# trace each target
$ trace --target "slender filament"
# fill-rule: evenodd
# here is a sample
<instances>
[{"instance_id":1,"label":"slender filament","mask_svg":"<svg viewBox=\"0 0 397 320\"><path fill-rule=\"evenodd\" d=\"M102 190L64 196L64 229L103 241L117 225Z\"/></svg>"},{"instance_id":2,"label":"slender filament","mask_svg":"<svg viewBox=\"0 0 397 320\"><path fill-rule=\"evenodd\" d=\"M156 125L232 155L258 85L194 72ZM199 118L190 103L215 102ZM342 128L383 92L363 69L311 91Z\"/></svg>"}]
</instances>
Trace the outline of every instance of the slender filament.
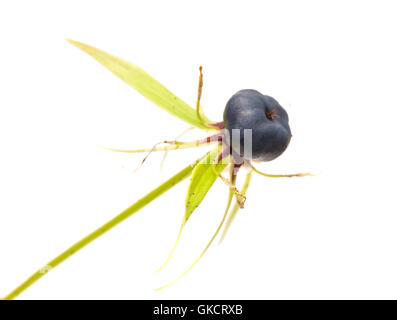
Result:
<instances>
[{"instance_id":1,"label":"slender filament","mask_svg":"<svg viewBox=\"0 0 397 320\"><path fill-rule=\"evenodd\" d=\"M236 202L232 208L227 221L223 230L219 243L222 243L236 215L240 208L239 204L237 203ZM249 170L245 179L241 192L245 197L251 180L253 170Z\"/></svg>"},{"instance_id":2,"label":"slender filament","mask_svg":"<svg viewBox=\"0 0 397 320\"><path fill-rule=\"evenodd\" d=\"M175 140L177 140L181 138L186 134L195 128L193 127L189 127L176 137ZM168 154L168 150L165 150L163 157L161 161L160 167L160 171L162 171L166 158Z\"/></svg>"},{"instance_id":3,"label":"slender filament","mask_svg":"<svg viewBox=\"0 0 397 320\"><path fill-rule=\"evenodd\" d=\"M226 178L222 176L223 175L216 170L216 165L212 163L212 167L214 172L230 189L234 194L236 196L236 200L240 207L241 209L242 207L243 209L246 198L236 187L233 183Z\"/></svg>"},{"instance_id":4,"label":"slender filament","mask_svg":"<svg viewBox=\"0 0 397 320\"><path fill-rule=\"evenodd\" d=\"M250 167L251 167L253 171L263 176L273 178L277 178L288 177L286 178L295 177L314 176L316 175L309 173L305 173L287 174L270 174L264 173L258 170L249 162L247 162Z\"/></svg>"}]
</instances>

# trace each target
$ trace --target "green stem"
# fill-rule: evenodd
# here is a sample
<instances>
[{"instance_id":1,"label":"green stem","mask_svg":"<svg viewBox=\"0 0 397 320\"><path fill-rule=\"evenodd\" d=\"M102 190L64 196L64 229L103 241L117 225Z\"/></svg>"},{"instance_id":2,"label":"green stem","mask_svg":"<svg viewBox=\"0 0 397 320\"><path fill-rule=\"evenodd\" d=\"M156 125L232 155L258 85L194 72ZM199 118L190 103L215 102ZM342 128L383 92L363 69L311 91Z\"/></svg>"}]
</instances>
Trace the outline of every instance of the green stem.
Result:
<instances>
[{"instance_id":1,"label":"green stem","mask_svg":"<svg viewBox=\"0 0 397 320\"><path fill-rule=\"evenodd\" d=\"M201 160L201 158L194 163L188 166L168 180L142 198L115 217L76 243L38 270L3 299L8 300L12 300L28 288L48 272L63 262L74 254L105 233L132 215L164 193L186 178L190 175L196 163Z\"/></svg>"}]
</instances>

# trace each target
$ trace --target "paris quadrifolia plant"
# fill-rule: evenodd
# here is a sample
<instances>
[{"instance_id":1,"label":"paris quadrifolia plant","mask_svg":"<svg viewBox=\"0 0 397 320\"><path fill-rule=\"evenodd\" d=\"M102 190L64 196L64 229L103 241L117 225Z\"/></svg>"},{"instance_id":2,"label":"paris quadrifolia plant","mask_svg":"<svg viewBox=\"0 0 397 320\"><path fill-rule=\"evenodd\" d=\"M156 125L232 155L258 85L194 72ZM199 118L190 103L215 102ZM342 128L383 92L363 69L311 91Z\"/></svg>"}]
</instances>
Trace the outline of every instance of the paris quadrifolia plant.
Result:
<instances>
[{"instance_id":1,"label":"paris quadrifolia plant","mask_svg":"<svg viewBox=\"0 0 397 320\"><path fill-rule=\"evenodd\" d=\"M193 213L203 200L213 184L219 178L229 191L229 195L223 216L212 237L199 256L179 278L157 289L163 289L186 275L202 257L217 237L221 230L220 241L224 238L239 209L244 207L247 191L253 172L268 178L299 177L312 175L308 173L286 174L269 174L261 172L255 168L254 163L274 160L284 152L289 144L291 137L288 114L280 104L273 98L251 89L242 90L233 95L226 104L223 116L223 121L217 122L210 121L204 114L200 102L203 84L202 66L199 70L199 78L197 102L193 108L173 94L166 88L140 68L122 59L118 58L86 44L71 40L67 40L73 45L85 52L149 100L172 115L188 123L193 128L199 128L210 135L202 139L185 142L177 140L165 140L148 149L130 150L114 149L106 148L112 151L131 153L146 153L143 163L152 152L167 152L173 150L213 145L213 149L186 167L106 223L74 244L38 270L4 298L12 300L51 270L96 239L138 211L183 180L190 177L185 203L185 211L176 241L168 257L160 270L170 261L185 225ZM240 190L236 186L237 175L243 167L246 172L245 179ZM228 176L222 173L228 168Z\"/></svg>"}]
</instances>

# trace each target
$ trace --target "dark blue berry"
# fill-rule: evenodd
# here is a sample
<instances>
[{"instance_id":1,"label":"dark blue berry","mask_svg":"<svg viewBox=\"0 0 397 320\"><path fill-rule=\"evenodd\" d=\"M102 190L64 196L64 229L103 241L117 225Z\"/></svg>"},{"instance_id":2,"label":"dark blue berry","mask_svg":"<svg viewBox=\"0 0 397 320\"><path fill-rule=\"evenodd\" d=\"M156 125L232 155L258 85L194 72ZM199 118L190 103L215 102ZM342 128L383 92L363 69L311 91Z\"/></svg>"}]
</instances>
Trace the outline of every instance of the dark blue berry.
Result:
<instances>
[{"instance_id":1,"label":"dark blue berry","mask_svg":"<svg viewBox=\"0 0 397 320\"><path fill-rule=\"evenodd\" d=\"M225 128L229 132L227 141L240 156L248 160L270 161L278 157L286 150L291 138L291 133L288 121L289 121L287 113L274 98L262 94L255 90L247 89L239 91L230 98L226 105L224 112L224 120ZM248 152L244 153L244 129L252 129L252 155ZM239 130L240 133L239 138L232 139L232 129Z\"/></svg>"}]
</instances>

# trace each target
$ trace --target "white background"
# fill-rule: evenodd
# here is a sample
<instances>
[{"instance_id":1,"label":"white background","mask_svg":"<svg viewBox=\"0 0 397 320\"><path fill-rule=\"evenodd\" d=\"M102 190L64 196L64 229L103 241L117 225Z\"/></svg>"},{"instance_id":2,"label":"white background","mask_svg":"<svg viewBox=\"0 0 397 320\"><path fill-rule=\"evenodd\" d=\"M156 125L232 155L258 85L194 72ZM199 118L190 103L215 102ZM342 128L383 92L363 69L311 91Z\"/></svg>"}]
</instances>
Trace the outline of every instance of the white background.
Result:
<instances>
[{"instance_id":1,"label":"white background","mask_svg":"<svg viewBox=\"0 0 397 320\"><path fill-rule=\"evenodd\" d=\"M163 173L158 170L162 155L153 155L137 173L130 172L141 162L142 155L117 154L97 148L96 144L126 148L149 147L161 140L174 138L189 126L154 106L92 59L65 41L69 38L87 43L137 64L190 104L195 103L199 64L204 66L203 106L209 118L220 121L226 100L239 89L253 88L276 98L288 110L293 138L287 151L278 160L260 165L261 170L272 173L315 172L317 177L280 180L254 176L245 208L238 216L223 244L214 246L190 274L170 288L156 293L153 289L175 278L195 259L209 239L223 213L228 189L219 180L188 223L174 258L161 274L154 273L171 249L183 215L187 180L96 241L51 272L22 295L24 299L92 298L153 299L222 298L226 299L397 298L397 246L395 124L397 112L396 82L397 78L396 9L394 1L113 1L2 1L0 11L0 296L6 294L29 275L70 245L105 222L202 154L206 149L177 151L169 155ZM204 137L205 133L197 132L184 138Z\"/></svg>"}]
</instances>

